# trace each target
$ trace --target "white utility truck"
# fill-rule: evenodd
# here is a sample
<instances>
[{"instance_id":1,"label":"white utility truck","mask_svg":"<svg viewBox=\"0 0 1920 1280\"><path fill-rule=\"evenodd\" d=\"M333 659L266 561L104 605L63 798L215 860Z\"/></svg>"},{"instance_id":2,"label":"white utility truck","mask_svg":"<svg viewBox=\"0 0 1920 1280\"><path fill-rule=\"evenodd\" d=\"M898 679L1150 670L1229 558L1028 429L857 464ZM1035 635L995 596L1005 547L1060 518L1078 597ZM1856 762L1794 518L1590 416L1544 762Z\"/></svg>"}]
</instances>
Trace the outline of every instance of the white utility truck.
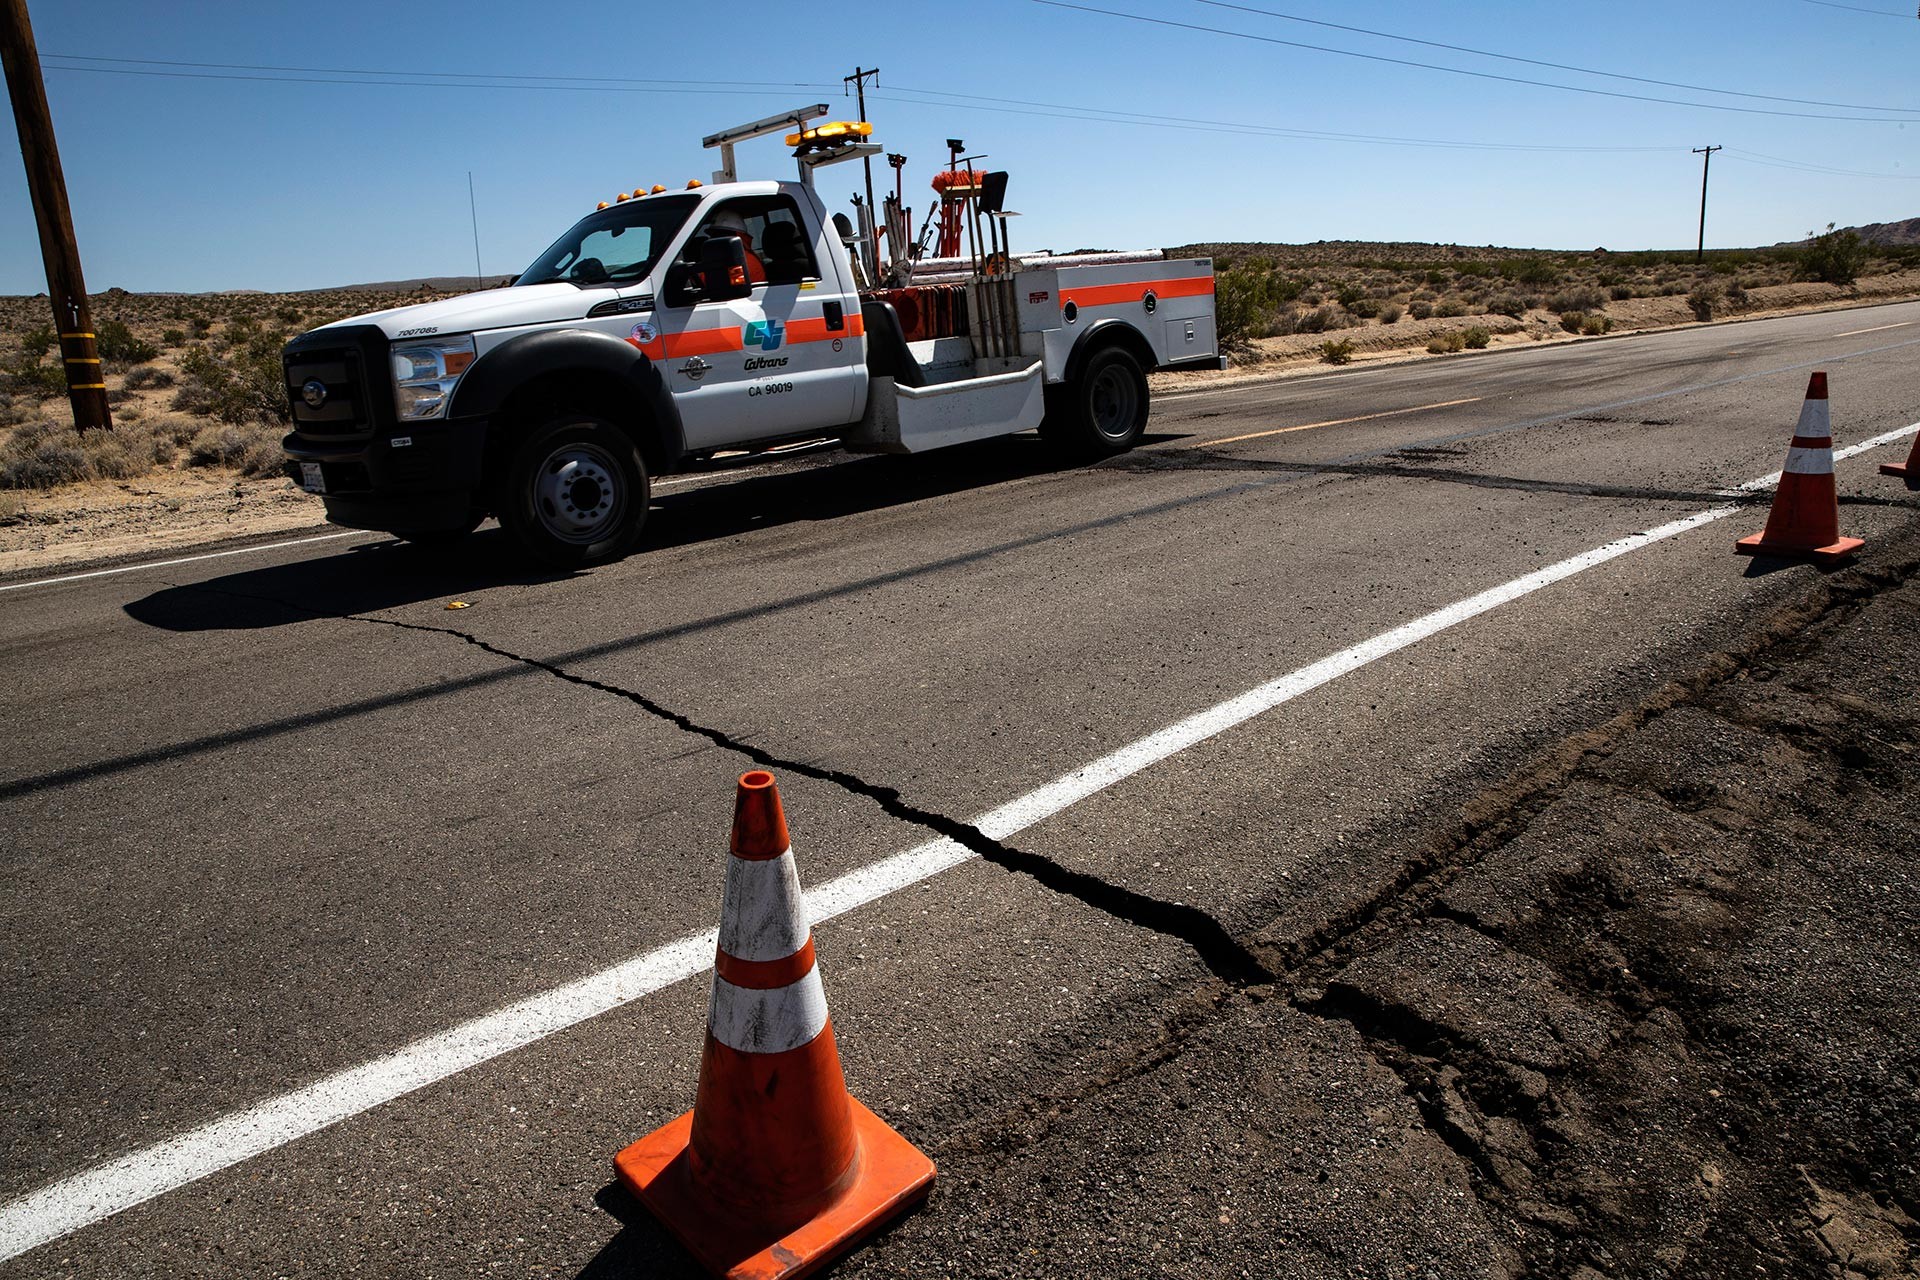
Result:
<instances>
[{"instance_id":1,"label":"white utility truck","mask_svg":"<svg viewBox=\"0 0 1920 1280\"><path fill-rule=\"evenodd\" d=\"M1218 366L1211 259L1166 260L1160 253L1014 257L1005 252L1004 174L942 173L943 244L970 232L971 253L931 259L904 244L911 216L889 195L885 236L861 207L861 228L825 210L813 187L816 168L878 152L866 124L805 125L829 112L819 104L708 137L723 159L712 183L626 192L579 221L510 286L351 318L299 335L283 352L293 429L283 442L292 478L324 499L329 521L427 542L460 537L492 513L534 557L565 566L619 557L635 543L648 508L649 480L708 454L835 436L853 451L911 453L1033 429L1075 451L1098 455L1132 447L1148 420L1148 369ZM799 181L737 181L734 144L791 128Z\"/></svg>"}]
</instances>

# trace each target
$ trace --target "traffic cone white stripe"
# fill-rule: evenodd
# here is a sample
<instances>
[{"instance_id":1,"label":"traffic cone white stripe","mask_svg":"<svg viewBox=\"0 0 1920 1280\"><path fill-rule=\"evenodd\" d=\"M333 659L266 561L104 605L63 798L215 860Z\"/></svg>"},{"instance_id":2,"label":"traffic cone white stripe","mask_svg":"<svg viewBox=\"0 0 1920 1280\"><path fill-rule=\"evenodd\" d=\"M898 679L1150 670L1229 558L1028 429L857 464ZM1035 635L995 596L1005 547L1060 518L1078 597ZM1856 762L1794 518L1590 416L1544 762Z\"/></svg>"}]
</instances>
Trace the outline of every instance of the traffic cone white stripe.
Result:
<instances>
[{"instance_id":1,"label":"traffic cone white stripe","mask_svg":"<svg viewBox=\"0 0 1920 1280\"><path fill-rule=\"evenodd\" d=\"M1799 436L1831 437L1830 401L1822 397L1804 399L1795 434Z\"/></svg>"},{"instance_id":2,"label":"traffic cone white stripe","mask_svg":"<svg viewBox=\"0 0 1920 1280\"><path fill-rule=\"evenodd\" d=\"M818 969L813 968L797 981L785 987L761 990L737 986L715 975L707 1018L710 1032L717 1042L745 1053L772 1054L799 1048L811 1042L827 1025L828 1009Z\"/></svg>"},{"instance_id":3,"label":"traffic cone white stripe","mask_svg":"<svg viewBox=\"0 0 1920 1280\"><path fill-rule=\"evenodd\" d=\"M1813 475L1834 475L1833 447L1829 446L1814 448L1796 447L1790 448L1783 472L1792 474Z\"/></svg>"},{"instance_id":4,"label":"traffic cone white stripe","mask_svg":"<svg viewBox=\"0 0 1920 1280\"><path fill-rule=\"evenodd\" d=\"M725 879L719 949L739 960L758 962L778 960L797 953L807 942L810 932L791 848L772 859L729 857Z\"/></svg>"}]
</instances>

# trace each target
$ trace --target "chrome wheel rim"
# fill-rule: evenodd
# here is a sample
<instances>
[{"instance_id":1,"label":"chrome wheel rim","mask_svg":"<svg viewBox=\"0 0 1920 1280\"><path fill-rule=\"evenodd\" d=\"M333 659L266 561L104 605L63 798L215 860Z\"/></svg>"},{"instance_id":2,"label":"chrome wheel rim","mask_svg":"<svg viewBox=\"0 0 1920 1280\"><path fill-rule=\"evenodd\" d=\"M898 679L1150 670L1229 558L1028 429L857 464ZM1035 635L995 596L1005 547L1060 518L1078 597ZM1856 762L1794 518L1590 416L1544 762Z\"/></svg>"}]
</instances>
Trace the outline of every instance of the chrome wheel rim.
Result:
<instances>
[{"instance_id":1,"label":"chrome wheel rim","mask_svg":"<svg viewBox=\"0 0 1920 1280\"><path fill-rule=\"evenodd\" d=\"M1092 425L1101 436L1111 440L1123 440L1132 433L1137 419L1139 400L1138 387L1123 368L1110 364L1096 373L1089 388L1089 406Z\"/></svg>"},{"instance_id":2,"label":"chrome wheel rim","mask_svg":"<svg viewBox=\"0 0 1920 1280\"><path fill-rule=\"evenodd\" d=\"M547 457L533 479L533 508L545 531L569 544L590 545L612 535L624 517L628 501L626 486L614 459L608 452L592 444L579 443L560 448Z\"/></svg>"}]
</instances>

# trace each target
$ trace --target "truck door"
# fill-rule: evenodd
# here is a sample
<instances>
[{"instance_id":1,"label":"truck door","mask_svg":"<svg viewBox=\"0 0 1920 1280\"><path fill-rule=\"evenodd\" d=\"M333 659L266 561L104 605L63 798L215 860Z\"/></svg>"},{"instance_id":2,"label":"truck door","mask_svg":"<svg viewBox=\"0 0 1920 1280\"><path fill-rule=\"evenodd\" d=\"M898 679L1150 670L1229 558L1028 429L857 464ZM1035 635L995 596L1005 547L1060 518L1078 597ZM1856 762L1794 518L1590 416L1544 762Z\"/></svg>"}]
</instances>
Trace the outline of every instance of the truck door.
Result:
<instances>
[{"instance_id":1,"label":"truck door","mask_svg":"<svg viewBox=\"0 0 1920 1280\"><path fill-rule=\"evenodd\" d=\"M661 363L680 412L688 449L701 450L840 427L857 418L865 374L858 301L844 293L831 262L821 262L823 243L790 195L737 196L714 205L688 242L692 246L711 234L734 234L743 240L754 290L750 298L677 307L661 305L654 314L657 340L641 347Z\"/></svg>"}]
</instances>

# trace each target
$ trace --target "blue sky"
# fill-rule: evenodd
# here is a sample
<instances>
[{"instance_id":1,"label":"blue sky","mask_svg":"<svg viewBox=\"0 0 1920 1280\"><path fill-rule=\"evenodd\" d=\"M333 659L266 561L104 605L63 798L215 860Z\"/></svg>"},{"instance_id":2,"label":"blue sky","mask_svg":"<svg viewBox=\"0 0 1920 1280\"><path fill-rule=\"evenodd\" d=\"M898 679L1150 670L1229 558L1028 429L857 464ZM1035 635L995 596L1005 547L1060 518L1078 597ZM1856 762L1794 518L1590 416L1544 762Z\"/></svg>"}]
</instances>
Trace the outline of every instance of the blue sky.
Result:
<instances>
[{"instance_id":1,"label":"blue sky","mask_svg":"<svg viewBox=\"0 0 1920 1280\"><path fill-rule=\"evenodd\" d=\"M1609 5L1250 0L1241 8L1190 0L1081 0L1158 24L1023 0L845 5L516 4L477 0L450 7L334 0L328 4L29 0L90 290L298 289L473 270L467 174L472 171L484 269L516 272L578 216L623 187L707 177L715 162L698 138L719 128L810 101L835 102L856 62L883 69L868 102L878 141L909 156L908 201L922 217L950 135L1010 171L1015 248L1153 247L1195 240L1393 239L1571 248L1690 247L1698 213L1700 161L1689 149L1714 142L1708 245L1771 244L1821 226L1920 217L1920 23L1907 0L1617 0ZM23 174L11 146L0 168L0 293L45 289ZM1847 105L1803 105L1604 78L1284 20L1252 9L1659 81ZM1278 40L1606 91L1750 108L1738 112L1557 90L1288 46ZM742 176L788 176L793 168L776 140L742 146ZM860 182L857 164L821 172L821 193L838 209ZM1422 141L1422 145L1284 135L1282 129Z\"/></svg>"}]
</instances>

